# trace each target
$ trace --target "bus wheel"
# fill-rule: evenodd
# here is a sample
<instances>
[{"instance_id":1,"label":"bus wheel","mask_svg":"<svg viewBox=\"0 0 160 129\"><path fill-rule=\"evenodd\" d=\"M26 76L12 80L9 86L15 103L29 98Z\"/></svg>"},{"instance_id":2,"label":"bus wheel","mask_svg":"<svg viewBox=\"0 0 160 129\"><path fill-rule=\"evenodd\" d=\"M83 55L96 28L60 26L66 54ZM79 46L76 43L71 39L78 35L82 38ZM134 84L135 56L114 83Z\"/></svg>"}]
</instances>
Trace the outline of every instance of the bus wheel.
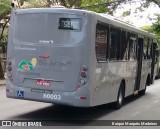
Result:
<instances>
[{"instance_id":1,"label":"bus wheel","mask_svg":"<svg viewBox=\"0 0 160 129\"><path fill-rule=\"evenodd\" d=\"M160 70L159 68L158 75L158 80L160 77Z\"/></svg>"},{"instance_id":2,"label":"bus wheel","mask_svg":"<svg viewBox=\"0 0 160 129\"><path fill-rule=\"evenodd\" d=\"M116 109L120 109L123 104L124 98L124 87L122 82L121 84L118 92L117 99L117 100L114 104L114 108Z\"/></svg>"}]
</instances>

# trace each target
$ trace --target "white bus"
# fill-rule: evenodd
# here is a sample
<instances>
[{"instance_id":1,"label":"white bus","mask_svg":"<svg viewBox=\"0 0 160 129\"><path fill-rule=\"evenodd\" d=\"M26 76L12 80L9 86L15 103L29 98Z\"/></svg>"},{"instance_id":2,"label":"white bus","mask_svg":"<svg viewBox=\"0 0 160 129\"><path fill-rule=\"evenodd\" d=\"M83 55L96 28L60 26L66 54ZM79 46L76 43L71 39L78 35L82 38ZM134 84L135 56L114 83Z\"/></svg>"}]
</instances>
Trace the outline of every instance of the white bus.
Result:
<instances>
[{"instance_id":1,"label":"white bus","mask_svg":"<svg viewBox=\"0 0 160 129\"><path fill-rule=\"evenodd\" d=\"M115 18L104 14L100 14L89 11L61 8L39 8L35 9L30 9L12 10L7 53L7 76L6 91L7 97L12 98L45 102L81 107L90 107L113 102L115 106L118 110L122 105L124 97L137 93L145 94L146 86L150 85L154 74L154 63L151 69L153 53L154 35L148 33L135 27L118 20Z\"/></svg>"}]
</instances>

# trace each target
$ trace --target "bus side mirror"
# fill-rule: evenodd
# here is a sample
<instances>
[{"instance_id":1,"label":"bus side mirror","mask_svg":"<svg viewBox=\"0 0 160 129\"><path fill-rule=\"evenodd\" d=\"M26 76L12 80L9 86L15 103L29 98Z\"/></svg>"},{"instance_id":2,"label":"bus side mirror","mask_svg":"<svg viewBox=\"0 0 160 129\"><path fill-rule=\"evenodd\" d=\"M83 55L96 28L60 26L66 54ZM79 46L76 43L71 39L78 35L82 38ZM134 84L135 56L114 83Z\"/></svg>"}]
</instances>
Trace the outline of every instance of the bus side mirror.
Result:
<instances>
[{"instance_id":1,"label":"bus side mirror","mask_svg":"<svg viewBox=\"0 0 160 129\"><path fill-rule=\"evenodd\" d=\"M15 4L13 3L11 3L11 7L14 8L15 8Z\"/></svg>"},{"instance_id":2,"label":"bus side mirror","mask_svg":"<svg viewBox=\"0 0 160 129\"><path fill-rule=\"evenodd\" d=\"M15 3L12 2L11 4L12 10L16 10L16 6Z\"/></svg>"}]
</instances>

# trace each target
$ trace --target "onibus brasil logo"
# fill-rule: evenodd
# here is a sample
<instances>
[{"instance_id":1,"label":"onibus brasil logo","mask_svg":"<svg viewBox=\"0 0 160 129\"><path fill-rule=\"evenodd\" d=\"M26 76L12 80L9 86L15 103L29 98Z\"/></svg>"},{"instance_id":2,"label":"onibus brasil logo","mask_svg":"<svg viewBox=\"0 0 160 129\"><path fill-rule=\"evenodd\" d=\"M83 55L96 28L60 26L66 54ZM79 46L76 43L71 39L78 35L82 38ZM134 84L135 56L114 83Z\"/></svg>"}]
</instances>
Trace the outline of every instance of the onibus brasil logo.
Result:
<instances>
[{"instance_id":1,"label":"onibus brasil logo","mask_svg":"<svg viewBox=\"0 0 160 129\"><path fill-rule=\"evenodd\" d=\"M19 63L18 67L23 70L27 70L30 71L34 70L35 67L37 63L37 59L36 58L32 58L32 60L31 61L27 61L23 60Z\"/></svg>"}]
</instances>

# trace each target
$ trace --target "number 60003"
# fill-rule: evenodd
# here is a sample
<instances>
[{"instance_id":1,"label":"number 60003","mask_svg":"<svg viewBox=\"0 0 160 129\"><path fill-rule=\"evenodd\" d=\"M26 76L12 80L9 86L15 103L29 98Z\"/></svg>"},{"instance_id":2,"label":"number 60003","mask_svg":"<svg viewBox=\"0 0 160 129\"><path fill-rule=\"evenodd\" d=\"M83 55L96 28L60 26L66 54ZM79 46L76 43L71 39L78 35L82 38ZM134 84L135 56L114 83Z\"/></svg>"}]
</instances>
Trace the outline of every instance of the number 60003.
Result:
<instances>
[{"instance_id":1,"label":"number 60003","mask_svg":"<svg viewBox=\"0 0 160 129\"><path fill-rule=\"evenodd\" d=\"M50 94L44 93L43 96L43 98L49 99L60 100L61 100L61 95L54 94Z\"/></svg>"}]
</instances>

